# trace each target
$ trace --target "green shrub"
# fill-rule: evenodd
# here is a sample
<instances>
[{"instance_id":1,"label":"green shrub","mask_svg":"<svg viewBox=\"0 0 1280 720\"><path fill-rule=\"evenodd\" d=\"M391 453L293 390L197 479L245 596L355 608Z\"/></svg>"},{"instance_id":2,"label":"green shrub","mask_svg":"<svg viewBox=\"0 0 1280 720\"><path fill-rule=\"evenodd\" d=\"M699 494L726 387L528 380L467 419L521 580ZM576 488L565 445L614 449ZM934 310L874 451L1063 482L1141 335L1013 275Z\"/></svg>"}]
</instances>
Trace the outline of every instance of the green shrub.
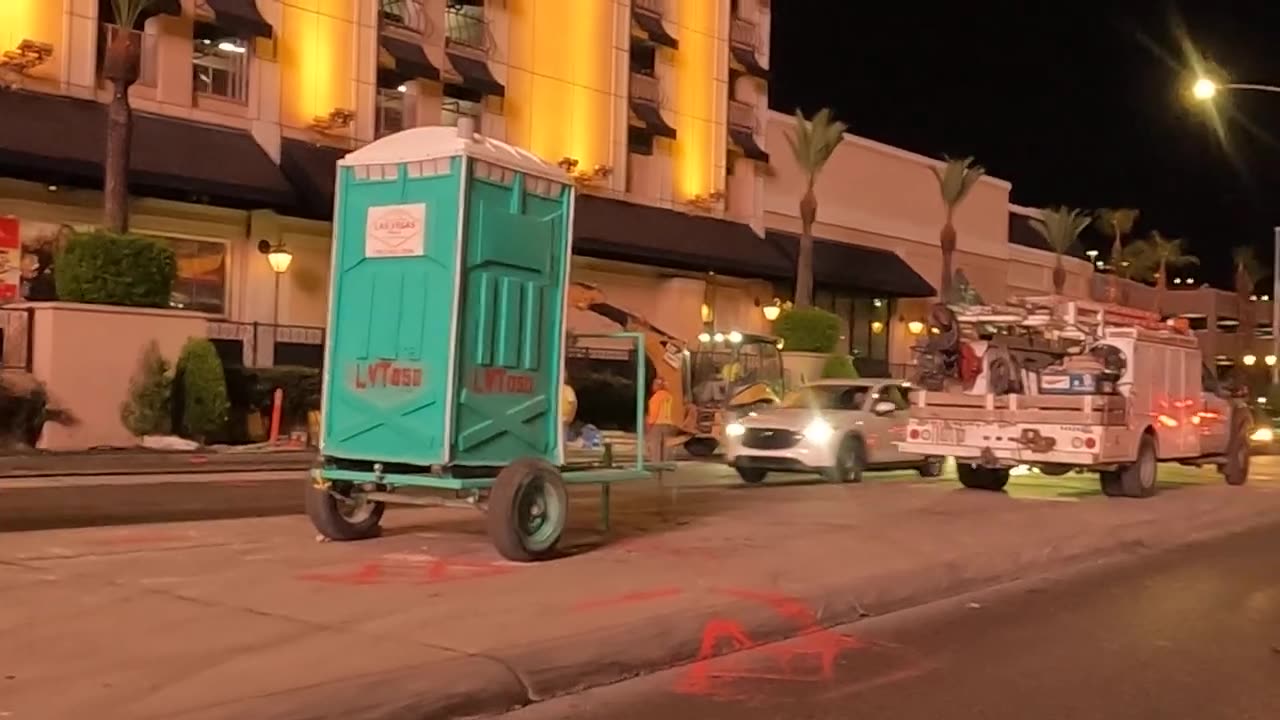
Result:
<instances>
[{"instance_id":1,"label":"green shrub","mask_svg":"<svg viewBox=\"0 0 1280 720\"><path fill-rule=\"evenodd\" d=\"M221 361L213 344L207 338L190 338L184 346L179 358L174 382L177 393L174 405L180 412L180 426L185 437L201 442L218 437L225 430L228 419L229 406L226 381Z\"/></svg>"},{"instance_id":2,"label":"green shrub","mask_svg":"<svg viewBox=\"0 0 1280 720\"><path fill-rule=\"evenodd\" d=\"M54 264L55 283L59 299L76 302L143 307L168 307L176 271L176 260L173 250L156 240L134 235L119 235L100 230L77 234L69 238Z\"/></svg>"},{"instance_id":3,"label":"green shrub","mask_svg":"<svg viewBox=\"0 0 1280 720\"><path fill-rule=\"evenodd\" d=\"M170 402L172 387L169 364L160 351L157 343L153 340L144 349L140 356L138 366L130 381L128 397L121 407L121 422L136 437L168 434L171 430L171 409Z\"/></svg>"},{"instance_id":4,"label":"green shrub","mask_svg":"<svg viewBox=\"0 0 1280 720\"><path fill-rule=\"evenodd\" d=\"M784 310L774 324L775 331L784 342L783 351L829 353L834 350L839 340L840 332L840 318L832 313L822 309L810 307Z\"/></svg>"},{"instance_id":5,"label":"green shrub","mask_svg":"<svg viewBox=\"0 0 1280 720\"><path fill-rule=\"evenodd\" d=\"M851 356L839 354L832 354L825 361L821 374L822 378L839 379L857 379L859 376L853 364Z\"/></svg>"}]
</instances>

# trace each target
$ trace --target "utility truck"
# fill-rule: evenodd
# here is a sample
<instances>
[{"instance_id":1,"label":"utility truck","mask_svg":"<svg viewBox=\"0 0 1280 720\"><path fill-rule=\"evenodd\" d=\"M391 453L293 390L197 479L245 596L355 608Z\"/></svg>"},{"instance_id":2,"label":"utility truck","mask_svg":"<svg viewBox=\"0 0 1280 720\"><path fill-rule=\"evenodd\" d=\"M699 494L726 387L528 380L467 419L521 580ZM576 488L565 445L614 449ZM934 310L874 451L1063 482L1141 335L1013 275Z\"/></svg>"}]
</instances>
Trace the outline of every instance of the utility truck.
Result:
<instances>
[{"instance_id":1,"label":"utility truck","mask_svg":"<svg viewBox=\"0 0 1280 720\"><path fill-rule=\"evenodd\" d=\"M1149 497L1156 492L1158 462L1174 461L1191 466L1215 465L1231 485L1244 485L1248 476L1252 422L1248 408L1204 365L1197 341L1184 325L1161 321L1158 315L1113 305L1051 297L1014 298L1007 306L934 306L929 331L919 348L919 373L905 436L898 444L901 452L924 456L954 456L960 481L967 488L1003 490L1013 466L1030 466L1052 476L1084 468L1100 474L1102 491L1108 496Z\"/></svg>"}]
</instances>

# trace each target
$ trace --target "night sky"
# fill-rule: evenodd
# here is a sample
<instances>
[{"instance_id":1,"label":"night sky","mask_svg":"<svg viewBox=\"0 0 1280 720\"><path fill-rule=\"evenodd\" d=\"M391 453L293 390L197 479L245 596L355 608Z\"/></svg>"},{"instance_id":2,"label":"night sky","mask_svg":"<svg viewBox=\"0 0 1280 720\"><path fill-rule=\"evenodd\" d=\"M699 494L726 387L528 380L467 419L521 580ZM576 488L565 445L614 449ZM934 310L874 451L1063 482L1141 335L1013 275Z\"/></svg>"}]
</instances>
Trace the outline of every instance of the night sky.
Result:
<instances>
[{"instance_id":1,"label":"night sky","mask_svg":"<svg viewBox=\"0 0 1280 720\"><path fill-rule=\"evenodd\" d=\"M1280 85L1280 2L1241 0L1172 3L1117 0L1110 2L940 2L821 0L773 0L771 107L786 112L830 107L856 134L930 156L972 155L994 175L1013 183L1013 203L1034 207L1064 204L1079 208L1135 207L1143 211L1137 236L1156 228L1167 236L1184 237L1203 264L1198 276L1224 288L1231 283L1230 247L1255 245L1263 265L1270 268L1272 227L1280 217L1280 94L1234 92L1217 97L1218 124L1205 109L1186 100L1190 47L1225 72L1227 81ZM1087 246L1102 248L1107 243L1089 229L1084 235Z\"/></svg>"}]
</instances>

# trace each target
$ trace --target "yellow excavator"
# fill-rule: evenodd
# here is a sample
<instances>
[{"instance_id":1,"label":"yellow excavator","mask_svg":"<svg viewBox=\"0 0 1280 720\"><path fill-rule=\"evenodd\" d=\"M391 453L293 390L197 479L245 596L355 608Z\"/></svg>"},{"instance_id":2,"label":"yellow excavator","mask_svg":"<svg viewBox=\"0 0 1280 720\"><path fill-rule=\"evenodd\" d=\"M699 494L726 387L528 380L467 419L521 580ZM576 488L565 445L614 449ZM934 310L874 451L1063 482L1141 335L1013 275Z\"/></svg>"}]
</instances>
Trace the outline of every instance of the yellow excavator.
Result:
<instances>
[{"instance_id":1,"label":"yellow excavator","mask_svg":"<svg viewBox=\"0 0 1280 720\"><path fill-rule=\"evenodd\" d=\"M604 292L593 285L576 282L569 286L569 304L576 309L595 313L612 321L626 331L643 333L645 352L658 377L663 378L672 397L680 435L672 441L683 446L692 456L701 457L713 455L718 447L726 424L739 414L778 403L784 388L781 358L776 337L735 332L707 332L700 335L696 351L691 355L683 341L655 327L641 316L608 303Z\"/></svg>"}]
</instances>

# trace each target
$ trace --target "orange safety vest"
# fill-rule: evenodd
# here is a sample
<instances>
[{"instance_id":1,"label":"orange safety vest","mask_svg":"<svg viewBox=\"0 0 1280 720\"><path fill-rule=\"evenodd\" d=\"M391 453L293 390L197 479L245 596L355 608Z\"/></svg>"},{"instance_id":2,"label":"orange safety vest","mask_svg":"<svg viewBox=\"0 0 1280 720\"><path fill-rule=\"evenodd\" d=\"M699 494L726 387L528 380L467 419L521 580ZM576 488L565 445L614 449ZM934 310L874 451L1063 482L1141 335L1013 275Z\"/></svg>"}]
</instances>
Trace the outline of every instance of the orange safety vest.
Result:
<instances>
[{"instance_id":1,"label":"orange safety vest","mask_svg":"<svg viewBox=\"0 0 1280 720\"><path fill-rule=\"evenodd\" d=\"M669 391L663 389L655 392L651 397L648 404L648 425L672 425L672 412L673 398Z\"/></svg>"}]
</instances>

